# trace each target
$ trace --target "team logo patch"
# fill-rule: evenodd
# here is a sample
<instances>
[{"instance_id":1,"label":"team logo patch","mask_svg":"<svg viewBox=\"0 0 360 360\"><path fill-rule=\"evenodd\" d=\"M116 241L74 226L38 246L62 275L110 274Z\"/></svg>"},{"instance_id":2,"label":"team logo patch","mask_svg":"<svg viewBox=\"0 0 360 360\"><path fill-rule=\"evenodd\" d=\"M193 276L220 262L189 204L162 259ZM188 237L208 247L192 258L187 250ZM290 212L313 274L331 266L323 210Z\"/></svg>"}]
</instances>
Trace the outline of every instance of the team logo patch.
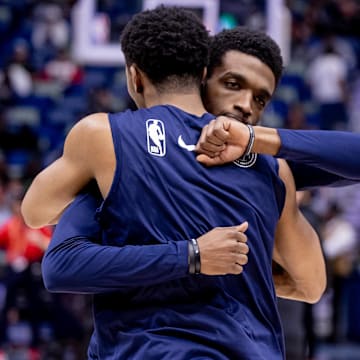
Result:
<instances>
[{"instance_id":1,"label":"team logo patch","mask_svg":"<svg viewBox=\"0 0 360 360\"><path fill-rule=\"evenodd\" d=\"M161 120L153 119L149 119L146 121L147 139L147 150L151 155L163 157L166 153L165 128L163 123Z\"/></svg>"},{"instance_id":2,"label":"team logo patch","mask_svg":"<svg viewBox=\"0 0 360 360\"><path fill-rule=\"evenodd\" d=\"M246 156L243 156L232 162L236 165L243 168L248 168L254 165L257 159L257 155L256 153L252 153Z\"/></svg>"}]
</instances>

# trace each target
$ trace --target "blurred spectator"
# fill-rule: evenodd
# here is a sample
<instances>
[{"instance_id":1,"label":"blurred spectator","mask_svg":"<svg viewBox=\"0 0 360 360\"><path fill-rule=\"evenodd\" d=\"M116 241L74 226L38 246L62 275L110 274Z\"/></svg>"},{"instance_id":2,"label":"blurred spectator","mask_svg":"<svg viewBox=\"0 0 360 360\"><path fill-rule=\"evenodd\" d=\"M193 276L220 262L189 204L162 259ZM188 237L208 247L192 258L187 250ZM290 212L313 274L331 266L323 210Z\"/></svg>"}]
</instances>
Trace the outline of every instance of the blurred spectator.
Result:
<instances>
[{"instance_id":1,"label":"blurred spectator","mask_svg":"<svg viewBox=\"0 0 360 360\"><path fill-rule=\"evenodd\" d=\"M0 177L0 227L10 218L11 214L11 210L7 200L6 191L6 181L4 177Z\"/></svg>"},{"instance_id":2,"label":"blurred spectator","mask_svg":"<svg viewBox=\"0 0 360 360\"><path fill-rule=\"evenodd\" d=\"M324 219L325 223L322 232L324 253L330 265L330 275L328 281L332 290L333 298L333 304L332 329L330 340L334 342L344 341L346 334L346 305L347 281L354 269L357 258L358 243L357 234L352 224L344 218L343 213L335 202L330 207Z\"/></svg>"},{"instance_id":3,"label":"blurred spectator","mask_svg":"<svg viewBox=\"0 0 360 360\"><path fill-rule=\"evenodd\" d=\"M311 62L307 72L307 79L311 88L314 99L319 103L320 109L320 129L345 129L348 124L348 118L346 105L348 97L348 91L347 80L348 72L345 60L336 52L330 38L327 43L323 54L321 54Z\"/></svg>"},{"instance_id":4,"label":"blurred spectator","mask_svg":"<svg viewBox=\"0 0 360 360\"><path fill-rule=\"evenodd\" d=\"M295 130L299 130L308 129L309 127L307 123L307 119L305 113L303 104L299 102L297 102L290 105L288 111L287 116L285 122L285 127L289 129Z\"/></svg>"},{"instance_id":5,"label":"blurred spectator","mask_svg":"<svg viewBox=\"0 0 360 360\"><path fill-rule=\"evenodd\" d=\"M38 1L34 11L34 22L32 36L32 43L36 49L43 48L50 45L56 48L63 48L69 45L70 30L69 25L64 17L63 8L57 3L49 1Z\"/></svg>"},{"instance_id":6,"label":"blurred spectator","mask_svg":"<svg viewBox=\"0 0 360 360\"><path fill-rule=\"evenodd\" d=\"M33 88L33 79L34 71L31 65L29 54L29 46L25 40L19 40L15 42L12 55L9 62L5 68L3 76L4 78L2 88L3 86L4 90L18 97L25 97L29 96L32 92Z\"/></svg>"},{"instance_id":7,"label":"blurred spectator","mask_svg":"<svg viewBox=\"0 0 360 360\"><path fill-rule=\"evenodd\" d=\"M59 50L55 58L46 63L44 67L44 74L47 79L53 80L58 82L63 88L65 90L72 85L77 85L81 83L83 79L83 73L81 68L76 64L71 59L67 50L64 48Z\"/></svg>"},{"instance_id":8,"label":"blurred spectator","mask_svg":"<svg viewBox=\"0 0 360 360\"><path fill-rule=\"evenodd\" d=\"M329 1L324 8L324 13L328 16L322 17L322 21L318 22L324 27L331 27L334 32L335 30L338 34L350 36L360 36L360 6L358 0L336 0L332 1Z\"/></svg>"},{"instance_id":9,"label":"blurred spectator","mask_svg":"<svg viewBox=\"0 0 360 360\"><path fill-rule=\"evenodd\" d=\"M20 207L24 192L20 182L14 180L8 189L11 200L11 205L12 215L0 228L0 247L4 249L5 253L5 265L4 272L5 276L2 277L2 283L6 290L6 295L0 323L1 337L1 342L7 344L18 341L18 331L13 330L13 325L19 330L18 325L27 334L24 346L29 342L34 342L37 338L36 323L37 325L40 304L39 299L39 289L33 276L34 266L39 263L50 240L51 234L51 228L31 229L24 222L20 211ZM21 309L21 324L13 319ZM32 329L29 334L30 325Z\"/></svg>"},{"instance_id":10,"label":"blurred spectator","mask_svg":"<svg viewBox=\"0 0 360 360\"><path fill-rule=\"evenodd\" d=\"M103 87L99 87L92 90L89 94L89 98L88 103L89 103L88 110L89 113L98 112L113 112L118 111L118 102L113 95L109 89Z\"/></svg>"},{"instance_id":11,"label":"blurred spectator","mask_svg":"<svg viewBox=\"0 0 360 360\"><path fill-rule=\"evenodd\" d=\"M38 229L29 228L25 223L22 217L20 210L23 192L13 189L10 194L12 199L11 208L12 214L8 220L0 227L0 247L6 250L6 260L7 262L15 272L20 272L29 266L31 263L40 261L49 242L51 237L51 228L47 227Z\"/></svg>"}]
</instances>

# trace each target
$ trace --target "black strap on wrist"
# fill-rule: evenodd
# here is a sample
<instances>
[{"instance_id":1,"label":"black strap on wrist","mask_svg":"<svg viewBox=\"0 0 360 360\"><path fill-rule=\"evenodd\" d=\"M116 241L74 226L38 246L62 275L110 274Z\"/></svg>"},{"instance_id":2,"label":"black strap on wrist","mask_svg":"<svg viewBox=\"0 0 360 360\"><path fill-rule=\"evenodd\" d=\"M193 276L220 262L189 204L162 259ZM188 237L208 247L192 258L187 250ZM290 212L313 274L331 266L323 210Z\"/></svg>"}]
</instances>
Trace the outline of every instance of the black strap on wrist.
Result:
<instances>
[{"instance_id":1,"label":"black strap on wrist","mask_svg":"<svg viewBox=\"0 0 360 360\"><path fill-rule=\"evenodd\" d=\"M252 125L248 124L245 125L248 127L249 133L249 141L246 148L244 153L243 156L247 156L251 154L254 145L255 137L254 129L253 129Z\"/></svg>"},{"instance_id":2,"label":"black strap on wrist","mask_svg":"<svg viewBox=\"0 0 360 360\"><path fill-rule=\"evenodd\" d=\"M192 274L200 274L201 270L200 252L198 244L196 239L190 239L188 243L188 255L189 273Z\"/></svg>"},{"instance_id":3,"label":"black strap on wrist","mask_svg":"<svg viewBox=\"0 0 360 360\"><path fill-rule=\"evenodd\" d=\"M191 241L189 239L188 244L188 265L189 273L191 274L195 274L195 253L193 245Z\"/></svg>"}]
</instances>

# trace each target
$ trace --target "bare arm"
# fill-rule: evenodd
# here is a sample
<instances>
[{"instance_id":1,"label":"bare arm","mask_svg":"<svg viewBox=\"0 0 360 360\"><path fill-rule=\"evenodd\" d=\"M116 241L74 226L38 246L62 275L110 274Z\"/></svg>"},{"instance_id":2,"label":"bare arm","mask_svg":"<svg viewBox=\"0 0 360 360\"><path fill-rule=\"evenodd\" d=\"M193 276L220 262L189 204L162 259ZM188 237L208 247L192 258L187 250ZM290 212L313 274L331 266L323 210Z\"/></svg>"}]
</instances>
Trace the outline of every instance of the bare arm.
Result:
<instances>
[{"instance_id":1,"label":"bare arm","mask_svg":"<svg viewBox=\"0 0 360 360\"><path fill-rule=\"evenodd\" d=\"M58 217L74 198L79 191L92 179L96 178L97 174L102 172L102 166L109 166L108 170L100 180L102 190L106 188L106 184L110 183L115 163L112 145L110 128L108 122L106 114L94 114L81 120L71 129L65 141L63 155L57 160L37 175L28 190L22 204L22 213L27 224L32 227L40 227L53 222ZM107 161L102 162L102 158L106 158Z\"/></svg>"},{"instance_id":2,"label":"bare arm","mask_svg":"<svg viewBox=\"0 0 360 360\"><path fill-rule=\"evenodd\" d=\"M280 167L279 173L286 186L286 198L284 208L276 230L273 258L285 271L280 273L274 272L273 274L277 295L280 297L313 303L319 300L326 286L326 277L325 264L318 236L312 227L299 210L296 202L294 181L290 170L285 161L281 160L279 162Z\"/></svg>"}]
</instances>

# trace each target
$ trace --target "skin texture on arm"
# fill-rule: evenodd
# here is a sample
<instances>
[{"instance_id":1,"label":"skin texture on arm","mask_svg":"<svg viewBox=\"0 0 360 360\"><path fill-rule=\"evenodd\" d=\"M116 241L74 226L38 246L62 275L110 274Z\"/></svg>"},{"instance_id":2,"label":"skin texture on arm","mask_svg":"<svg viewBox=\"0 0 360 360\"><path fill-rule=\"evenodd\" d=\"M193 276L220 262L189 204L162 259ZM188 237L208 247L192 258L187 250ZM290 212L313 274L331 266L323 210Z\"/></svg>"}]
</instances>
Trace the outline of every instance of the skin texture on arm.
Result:
<instances>
[{"instance_id":1,"label":"skin texture on arm","mask_svg":"<svg viewBox=\"0 0 360 360\"><path fill-rule=\"evenodd\" d=\"M63 155L37 175L28 190L23 200L21 210L27 225L36 228L52 223L63 211L69 204L80 190L91 180L101 173L101 179L99 186L105 195L111 183L115 166L115 159L112 142L110 128L106 114L98 114L91 115L79 121L70 131L65 141Z\"/></svg>"},{"instance_id":2,"label":"skin texture on arm","mask_svg":"<svg viewBox=\"0 0 360 360\"><path fill-rule=\"evenodd\" d=\"M296 191L294 181L290 169L284 160L279 160L279 174L283 181L286 187L286 198L284 208L276 230L273 258L285 271L280 273L274 272L273 276L277 294L280 297L312 303L317 302L320 298L324 291L326 286L326 275L325 264L318 236L315 231L298 208L296 200Z\"/></svg>"}]
</instances>

